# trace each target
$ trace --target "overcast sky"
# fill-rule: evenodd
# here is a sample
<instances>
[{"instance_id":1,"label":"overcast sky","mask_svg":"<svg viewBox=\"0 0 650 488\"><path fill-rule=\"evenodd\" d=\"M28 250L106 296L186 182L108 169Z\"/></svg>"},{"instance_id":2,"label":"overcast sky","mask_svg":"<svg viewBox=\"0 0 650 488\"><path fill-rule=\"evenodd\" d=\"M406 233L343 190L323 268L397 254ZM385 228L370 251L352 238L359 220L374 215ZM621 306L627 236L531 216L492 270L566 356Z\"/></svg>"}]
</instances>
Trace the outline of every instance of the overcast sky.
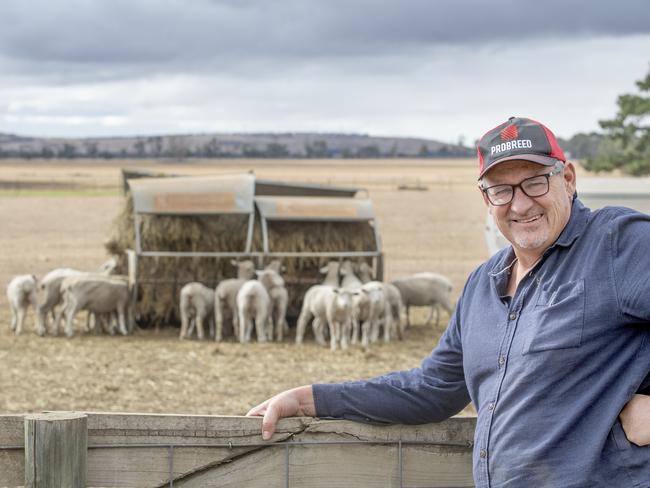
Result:
<instances>
[{"instance_id":1,"label":"overcast sky","mask_svg":"<svg viewBox=\"0 0 650 488\"><path fill-rule=\"evenodd\" d=\"M425 137L454 143L462 136L467 144L511 115L528 116L544 122L561 137L598 129L597 120L615 115L617 94L636 91L634 83L650 70L650 5L648 0L561 0L528 1L522 0L463 1L456 0L4 0L0 20L0 132L25 135L80 136L223 132L336 132Z\"/></svg>"}]
</instances>

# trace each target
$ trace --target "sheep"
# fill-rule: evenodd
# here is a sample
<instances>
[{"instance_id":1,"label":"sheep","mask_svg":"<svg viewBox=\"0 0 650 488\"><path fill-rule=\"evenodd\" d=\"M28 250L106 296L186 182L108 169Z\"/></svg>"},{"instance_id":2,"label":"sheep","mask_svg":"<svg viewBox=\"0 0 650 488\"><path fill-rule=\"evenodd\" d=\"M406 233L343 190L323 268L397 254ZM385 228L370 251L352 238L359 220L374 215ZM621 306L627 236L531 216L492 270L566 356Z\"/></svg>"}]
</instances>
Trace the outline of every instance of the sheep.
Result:
<instances>
[{"instance_id":1,"label":"sheep","mask_svg":"<svg viewBox=\"0 0 650 488\"><path fill-rule=\"evenodd\" d=\"M179 339L183 339L191 335L195 324L199 341L203 339L204 335L203 323L207 319L209 326L210 334L214 334L214 307L215 291L198 282L192 282L183 286L180 292L180 304L181 326Z\"/></svg>"},{"instance_id":2,"label":"sheep","mask_svg":"<svg viewBox=\"0 0 650 488\"><path fill-rule=\"evenodd\" d=\"M266 269L262 271L256 271L257 280L250 280L244 283L238 293L236 298L239 327L239 338L242 343L250 341L254 319L258 342L265 342L273 339L272 327L269 327L269 320L273 306L269 292L275 288L284 288L284 280L274 270ZM279 323L278 335L283 331L283 324Z\"/></svg>"},{"instance_id":3,"label":"sheep","mask_svg":"<svg viewBox=\"0 0 650 488\"><path fill-rule=\"evenodd\" d=\"M124 335L128 334L126 322L127 317L131 323L129 300L129 291L127 282L124 277L109 277L97 274L85 274L77 276L66 277L61 284L61 291L64 297L65 333L67 337L72 337L74 333L73 321L77 311L84 310L98 314L104 314L117 312L120 333Z\"/></svg>"},{"instance_id":4,"label":"sheep","mask_svg":"<svg viewBox=\"0 0 650 488\"><path fill-rule=\"evenodd\" d=\"M341 287L354 290L355 289L360 289L363 283L361 281L354 272L352 261L346 260L340 265L340 273L342 277Z\"/></svg>"},{"instance_id":5,"label":"sheep","mask_svg":"<svg viewBox=\"0 0 650 488\"><path fill-rule=\"evenodd\" d=\"M214 292L214 320L216 328L215 337L215 341L223 341L223 325L224 317L227 311L231 312L234 336L239 339L239 331L236 300L237 295L242 286L247 280L251 280L256 276L254 263L250 260L246 260L239 262L232 260L231 263L238 268L237 278L224 280L219 283Z\"/></svg>"},{"instance_id":6,"label":"sheep","mask_svg":"<svg viewBox=\"0 0 650 488\"><path fill-rule=\"evenodd\" d=\"M326 344L321 331L319 334L318 330L326 323L329 329L330 343L330 348L333 352L339 346L344 350L348 348L353 308L353 301L355 296L361 292L357 290L351 290L344 288L337 288L327 285L315 285L308 289L305 295L296 331L296 343L301 345L307 325L313 318L314 334L318 343L322 345Z\"/></svg>"},{"instance_id":7,"label":"sheep","mask_svg":"<svg viewBox=\"0 0 650 488\"><path fill-rule=\"evenodd\" d=\"M391 283L399 289L403 304L406 308L406 326L410 327L410 318L409 310L410 306L431 306L431 311L425 325L429 325L435 310L436 314L436 327L439 323L439 318L438 305L441 306L451 315L453 311L453 306L451 300L452 285L448 278L439 274L428 272L424 272L405 277L392 280Z\"/></svg>"},{"instance_id":8,"label":"sheep","mask_svg":"<svg viewBox=\"0 0 650 488\"><path fill-rule=\"evenodd\" d=\"M271 302L271 310L268 319L268 336L271 341L274 336L273 331L275 327L275 336L278 342L284 339L284 334L288 332L288 325L286 319L286 313L289 299L287 290L282 280L282 285L276 284L280 281L276 280L274 284L267 288ZM281 281L282 279L279 274L281 270L286 269L281 265L279 260L274 260L264 269L267 271L273 271Z\"/></svg>"},{"instance_id":9,"label":"sheep","mask_svg":"<svg viewBox=\"0 0 650 488\"><path fill-rule=\"evenodd\" d=\"M335 287L339 287L339 270L340 266L339 262L335 261L329 261L325 266L320 269L320 273L326 275L322 283L323 285L327 285Z\"/></svg>"},{"instance_id":10,"label":"sheep","mask_svg":"<svg viewBox=\"0 0 650 488\"><path fill-rule=\"evenodd\" d=\"M384 290L391 317L392 325L393 329L392 329L399 340L403 340L403 326L401 318L401 312L403 305L401 295L399 289L391 283L384 283Z\"/></svg>"},{"instance_id":11,"label":"sheep","mask_svg":"<svg viewBox=\"0 0 650 488\"><path fill-rule=\"evenodd\" d=\"M360 293L356 298L354 303L353 320L353 331L352 342L357 343L359 334L359 324L361 324L361 329L362 336L361 343L364 348L368 347L371 340L376 340L381 319L385 319L385 329L384 338L387 343L390 338L390 332L392 325L391 315L385 295L384 284L376 281L372 281L362 285L360 289Z\"/></svg>"},{"instance_id":12,"label":"sheep","mask_svg":"<svg viewBox=\"0 0 650 488\"><path fill-rule=\"evenodd\" d=\"M64 279L71 276L76 276L84 274L84 272L69 268L58 268L47 273L40 283L39 287L41 296L38 308L36 333L42 337L47 331L47 314L50 313L54 321L53 329L55 334L58 332L62 309L60 309L55 315L54 308L62 302L61 284Z\"/></svg>"},{"instance_id":13,"label":"sheep","mask_svg":"<svg viewBox=\"0 0 650 488\"><path fill-rule=\"evenodd\" d=\"M399 291L392 283L383 283L385 299L387 300L392 324L391 334L395 334L400 340L403 338L403 333L401 317L401 311L403 306L401 296ZM359 278L364 284L374 280L371 267L366 262L362 262L358 267Z\"/></svg>"},{"instance_id":14,"label":"sheep","mask_svg":"<svg viewBox=\"0 0 650 488\"><path fill-rule=\"evenodd\" d=\"M6 291L12 314L11 329L17 336L21 333L28 306L31 305L36 312L38 307L37 288L37 279L35 275L18 275L11 280L8 285Z\"/></svg>"}]
</instances>

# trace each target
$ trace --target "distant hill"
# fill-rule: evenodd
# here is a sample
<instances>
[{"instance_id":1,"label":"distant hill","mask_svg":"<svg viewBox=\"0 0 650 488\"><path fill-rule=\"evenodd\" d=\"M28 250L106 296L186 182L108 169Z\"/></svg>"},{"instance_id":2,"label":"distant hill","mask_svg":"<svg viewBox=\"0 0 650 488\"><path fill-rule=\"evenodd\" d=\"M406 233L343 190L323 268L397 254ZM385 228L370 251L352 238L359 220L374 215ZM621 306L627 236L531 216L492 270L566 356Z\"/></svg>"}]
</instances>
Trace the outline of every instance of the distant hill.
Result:
<instances>
[{"instance_id":1,"label":"distant hill","mask_svg":"<svg viewBox=\"0 0 650 488\"><path fill-rule=\"evenodd\" d=\"M206 158L242 158L246 157L273 158L363 158L438 157L474 157L474 150L468 147L419 138L381 137L353 134L301 133L216 134L175 135L91 138L48 138L28 137L0 133L0 158L18 157L29 158L187 158L195 157Z\"/></svg>"}]
</instances>

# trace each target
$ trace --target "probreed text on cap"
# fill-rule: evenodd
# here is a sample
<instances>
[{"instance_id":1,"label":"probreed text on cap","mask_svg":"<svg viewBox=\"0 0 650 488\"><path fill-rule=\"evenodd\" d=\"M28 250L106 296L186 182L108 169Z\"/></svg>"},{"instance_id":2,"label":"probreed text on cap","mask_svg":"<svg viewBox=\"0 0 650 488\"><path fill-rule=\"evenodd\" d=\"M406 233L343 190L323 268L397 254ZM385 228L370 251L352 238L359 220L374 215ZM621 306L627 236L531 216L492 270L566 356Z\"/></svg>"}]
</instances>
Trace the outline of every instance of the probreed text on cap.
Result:
<instances>
[{"instance_id":1,"label":"probreed text on cap","mask_svg":"<svg viewBox=\"0 0 650 488\"><path fill-rule=\"evenodd\" d=\"M521 140L517 140L509 141L492 146L491 147L491 155L498 154L505 151L513 149L524 148L532 148L532 141L529 139L523 139Z\"/></svg>"}]
</instances>

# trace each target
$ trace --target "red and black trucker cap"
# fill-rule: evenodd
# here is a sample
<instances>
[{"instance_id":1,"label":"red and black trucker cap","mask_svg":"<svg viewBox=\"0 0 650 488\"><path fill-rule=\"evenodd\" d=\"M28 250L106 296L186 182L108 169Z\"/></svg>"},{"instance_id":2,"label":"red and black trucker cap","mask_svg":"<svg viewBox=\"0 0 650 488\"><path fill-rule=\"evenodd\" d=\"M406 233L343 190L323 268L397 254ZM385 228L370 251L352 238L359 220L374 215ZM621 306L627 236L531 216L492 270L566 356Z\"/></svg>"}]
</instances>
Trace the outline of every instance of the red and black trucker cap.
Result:
<instances>
[{"instance_id":1,"label":"red and black trucker cap","mask_svg":"<svg viewBox=\"0 0 650 488\"><path fill-rule=\"evenodd\" d=\"M488 131L479 141L477 149L479 162L479 179L483 177L486 171L500 163L512 160L525 160L548 166L552 166L558 161L566 162L566 158L553 133L543 124L528 118L510 117L507 121Z\"/></svg>"}]
</instances>

